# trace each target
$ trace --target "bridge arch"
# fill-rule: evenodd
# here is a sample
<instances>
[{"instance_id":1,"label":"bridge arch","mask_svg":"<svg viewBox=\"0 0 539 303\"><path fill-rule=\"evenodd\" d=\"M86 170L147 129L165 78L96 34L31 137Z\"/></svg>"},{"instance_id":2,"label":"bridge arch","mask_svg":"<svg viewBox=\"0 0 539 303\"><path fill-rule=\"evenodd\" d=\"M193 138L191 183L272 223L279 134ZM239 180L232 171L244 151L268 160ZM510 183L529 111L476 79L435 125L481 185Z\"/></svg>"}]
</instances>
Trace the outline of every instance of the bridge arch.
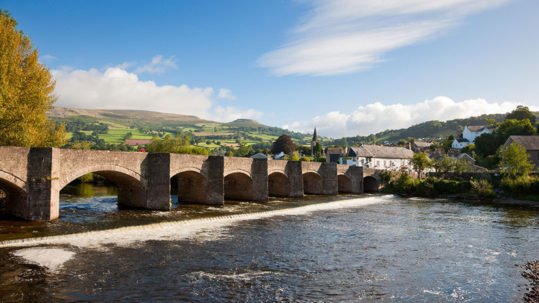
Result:
<instances>
[{"instance_id":1,"label":"bridge arch","mask_svg":"<svg viewBox=\"0 0 539 303\"><path fill-rule=\"evenodd\" d=\"M370 193L379 192L381 183L379 179L373 176L366 176L363 181L364 185L364 192Z\"/></svg>"},{"instance_id":2,"label":"bridge arch","mask_svg":"<svg viewBox=\"0 0 539 303\"><path fill-rule=\"evenodd\" d=\"M249 201L254 200L254 188L253 181L250 175L242 171L235 171L227 174L224 178L224 194L225 200L230 200Z\"/></svg>"},{"instance_id":3,"label":"bridge arch","mask_svg":"<svg viewBox=\"0 0 539 303\"><path fill-rule=\"evenodd\" d=\"M146 187L140 175L136 172L120 166L110 165L97 165L95 166L91 166L69 173L60 180L59 192L61 190L70 183L80 177L89 173L95 174L103 177L114 184L118 189L118 204L124 206L139 208L146 208Z\"/></svg>"},{"instance_id":4,"label":"bridge arch","mask_svg":"<svg viewBox=\"0 0 539 303\"><path fill-rule=\"evenodd\" d=\"M190 202L203 203L207 202L206 196L207 182L207 178L201 173L199 169L184 169L179 172L171 177L171 182L174 182L176 184L172 184L173 191L177 194L178 198L178 202Z\"/></svg>"},{"instance_id":5,"label":"bridge arch","mask_svg":"<svg viewBox=\"0 0 539 303\"><path fill-rule=\"evenodd\" d=\"M268 188L269 196L280 197L289 197L291 192L289 179L283 172L279 171L275 171L270 173L268 177Z\"/></svg>"},{"instance_id":6,"label":"bridge arch","mask_svg":"<svg viewBox=\"0 0 539 303\"><path fill-rule=\"evenodd\" d=\"M351 178L343 174L340 175L339 174L337 179L338 183L338 192L341 193L351 193L353 192L352 187L352 182Z\"/></svg>"},{"instance_id":7,"label":"bridge arch","mask_svg":"<svg viewBox=\"0 0 539 303\"><path fill-rule=\"evenodd\" d=\"M303 174L303 183L304 193L307 194L323 194L322 188L322 177L316 172L306 172L304 173Z\"/></svg>"}]
</instances>

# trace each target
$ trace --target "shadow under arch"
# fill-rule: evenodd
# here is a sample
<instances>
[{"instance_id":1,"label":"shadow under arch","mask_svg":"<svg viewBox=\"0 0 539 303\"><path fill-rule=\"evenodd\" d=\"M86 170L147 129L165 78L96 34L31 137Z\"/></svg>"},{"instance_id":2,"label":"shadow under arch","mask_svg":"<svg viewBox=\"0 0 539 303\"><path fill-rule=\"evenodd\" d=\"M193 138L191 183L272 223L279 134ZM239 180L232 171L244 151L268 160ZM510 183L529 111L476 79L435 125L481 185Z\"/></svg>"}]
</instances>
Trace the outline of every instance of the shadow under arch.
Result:
<instances>
[{"instance_id":1,"label":"shadow under arch","mask_svg":"<svg viewBox=\"0 0 539 303\"><path fill-rule=\"evenodd\" d=\"M254 194L253 181L251 177L247 174L242 172L234 172L225 176L224 181L224 194L225 200L251 201L254 200Z\"/></svg>"},{"instance_id":2,"label":"shadow under arch","mask_svg":"<svg viewBox=\"0 0 539 303\"><path fill-rule=\"evenodd\" d=\"M341 193L352 193L352 181L348 176L344 175L338 175L338 192Z\"/></svg>"},{"instance_id":3,"label":"shadow under arch","mask_svg":"<svg viewBox=\"0 0 539 303\"><path fill-rule=\"evenodd\" d=\"M140 179L136 177L138 175L131 173L126 173L125 171L113 170L87 169L71 175L68 182L64 181L61 185L60 191L65 188L68 184L89 173L99 175L116 186L118 190L118 205L120 206L134 208L147 208L146 189L145 185Z\"/></svg>"},{"instance_id":4,"label":"shadow under arch","mask_svg":"<svg viewBox=\"0 0 539 303\"><path fill-rule=\"evenodd\" d=\"M206 203L208 202L206 193L207 183L207 178L198 171L192 170L187 170L178 173L171 177L171 194L176 194L178 197L178 201L179 203L183 202Z\"/></svg>"},{"instance_id":5,"label":"shadow under arch","mask_svg":"<svg viewBox=\"0 0 539 303\"><path fill-rule=\"evenodd\" d=\"M368 176L363 179L364 186L363 184L364 192L369 193L375 193L379 192L381 183L376 178L371 176Z\"/></svg>"},{"instance_id":6,"label":"shadow under arch","mask_svg":"<svg viewBox=\"0 0 539 303\"><path fill-rule=\"evenodd\" d=\"M303 173L303 185L304 193L307 194L323 194L322 182L322 178L321 177L318 173L312 172L305 172L307 173Z\"/></svg>"},{"instance_id":7,"label":"shadow under arch","mask_svg":"<svg viewBox=\"0 0 539 303\"><path fill-rule=\"evenodd\" d=\"M25 213L24 209L27 207L27 193L25 187L21 187L22 184L17 184L9 180L4 176L0 174L0 206L6 214L17 217L23 217Z\"/></svg>"},{"instance_id":8,"label":"shadow under arch","mask_svg":"<svg viewBox=\"0 0 539 303\"><path fill-rule=\"evenodd\" d=\"M278 197L289 197L291 192L290 187L289 179L284 173L280 172L274 172L268 175L268 190L269 196Z\"/></svg>"}]
</instances>

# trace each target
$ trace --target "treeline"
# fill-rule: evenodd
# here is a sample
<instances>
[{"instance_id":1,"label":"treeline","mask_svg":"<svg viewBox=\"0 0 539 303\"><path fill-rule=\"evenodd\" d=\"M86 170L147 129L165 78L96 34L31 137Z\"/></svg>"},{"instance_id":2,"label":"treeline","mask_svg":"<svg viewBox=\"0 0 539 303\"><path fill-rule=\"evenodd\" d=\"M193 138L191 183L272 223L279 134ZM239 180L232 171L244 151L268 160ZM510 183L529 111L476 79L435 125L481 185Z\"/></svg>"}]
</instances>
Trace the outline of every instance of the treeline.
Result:
<instances>
[{"instance_id":1,"label":"treeline","mask_svg":"<svg viewBox=\"0 0 539 303\"><path fill-rule=\"evenodd\" d=\"M366 136L345 137L333 140L330 144L342 146L358 146L362 144L381 144L387 141L394 144L401 140L408 140L408 138L422 138L428 140L438 141L455 134L461 134L463 130L464 125L486 125L493 122L498 123L505 121L506 114L492 114L462 119L458 119L450 120L445 122L433 120L418 124L405 129L392 130L388 130ZM534 116L539 114L535 112Z\"/></svg>"}]
</instances>

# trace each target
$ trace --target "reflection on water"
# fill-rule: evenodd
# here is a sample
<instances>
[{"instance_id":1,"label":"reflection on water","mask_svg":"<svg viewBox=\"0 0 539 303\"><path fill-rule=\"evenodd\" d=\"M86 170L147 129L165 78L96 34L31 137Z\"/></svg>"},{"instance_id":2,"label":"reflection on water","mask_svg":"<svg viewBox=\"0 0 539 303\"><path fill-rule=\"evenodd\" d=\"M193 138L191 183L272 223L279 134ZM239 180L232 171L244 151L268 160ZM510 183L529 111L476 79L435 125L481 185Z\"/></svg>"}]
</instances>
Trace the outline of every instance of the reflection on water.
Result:
<instances>
[{"instance_id":1,"label":"reflection on water","mask_svg":"<svg viewBox=\"0 0 539 303\"><path fill-rule=\"evenodd\" d=\"M61 194L61 198L62 202L75 203L81 199L79 198L87 198L95 196L117 196L118 192L117 188L113 186L99 186L89 183L79 183L77 184L71 184L62 189ZM70 199L71 196L75 199Z\"/></svg>"},{"instance_id":2,"label":"reflection on water","mask_svg":"<svg viewBox=\"0 0 539 303\"><path fill-rule=\"evenodd\" d=\"M76 236L90 245L48 245L32 248L0 248L0 301L48 302L53 301L134 301L249 302L298 301L342 302L371 301L419 301L424 302L459 301L502 302L521 301L527 281L519 275L522 269L515 265L539 258L539 208L507 207L381 196L367 196L309 197L305 200L283 199L260 203L235 202L224 206L179 205L171 212L118 210L114 194L105 192L100 196L85 198L63 193L60 220L49 222L0 223L3 238L51 235L163 222L171 222L166 224L130 228L139 238L158 239L154 233L161 233L170 237L142 242L126 241L127 232L107 230L107 241L97 241L94 234L81 234ZM48 250L68 260L54 272L31 264L20 256L43 263ZM278 216L266 217L260 216L238 221L222 215L277 210L284 210ZM192 229L197 219L221 215L219 220L203 220L206 228ZM310 205L319 211L300 213L286 208ZM350 203L349 207L333 207L335 200ZM186 219L195 219L192 224L172 223ZM4 236L7 229L12 236Z\"/></svg>"}]
</instances>

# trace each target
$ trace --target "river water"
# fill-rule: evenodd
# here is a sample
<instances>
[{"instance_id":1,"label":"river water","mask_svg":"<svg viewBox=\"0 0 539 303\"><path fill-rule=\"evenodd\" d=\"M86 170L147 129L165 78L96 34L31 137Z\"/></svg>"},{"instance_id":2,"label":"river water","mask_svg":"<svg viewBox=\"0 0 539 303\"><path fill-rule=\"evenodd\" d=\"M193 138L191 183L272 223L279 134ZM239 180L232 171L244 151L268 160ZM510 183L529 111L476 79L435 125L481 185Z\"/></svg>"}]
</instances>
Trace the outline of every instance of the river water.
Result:
<instances>
[{"instance_id":1,"label":"river water","mask_svg":"<svg viewBox=\"0 0 539 303\"><path fill-rule=\"evenodd\" d=\"M110 188L83 188L79 186L63 193L61 197L61 218L53 222L31 222L0 220L0 302L94 301L99 302L126 301L253 302L312 302L407 301L504 302L521 301L528 282L521 277L522 265L529 261L539 259L539 208L474 204L440 200L406 199L388 195L317 197L302 199L275 199L265 203L232 202L223 207L199 206L178 206L175 202L172 212L118 210L114 190Z\"/></svg>"}]
</instances>

